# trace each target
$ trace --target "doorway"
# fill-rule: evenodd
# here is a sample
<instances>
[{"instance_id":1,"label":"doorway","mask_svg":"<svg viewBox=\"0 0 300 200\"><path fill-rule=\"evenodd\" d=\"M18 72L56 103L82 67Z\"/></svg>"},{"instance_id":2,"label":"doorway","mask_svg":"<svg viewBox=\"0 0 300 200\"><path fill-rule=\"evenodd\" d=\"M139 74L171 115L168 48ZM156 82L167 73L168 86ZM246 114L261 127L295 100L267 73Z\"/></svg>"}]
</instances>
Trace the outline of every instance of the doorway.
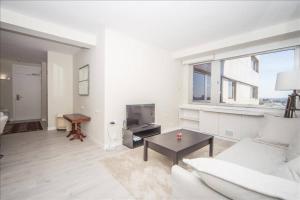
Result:
<instances>
[{"instance_id":1,"label":"doorway","mask_svg":"<svg viewBox=\"0 0 300 200\"><path fill-rule=\"evenodd\" d=\"M14 64L12 68L12 90L13 90L12 94L13 104L13 121L37 120L41 120L41 66L34 66Z\"/></svg>"}]
</instances>

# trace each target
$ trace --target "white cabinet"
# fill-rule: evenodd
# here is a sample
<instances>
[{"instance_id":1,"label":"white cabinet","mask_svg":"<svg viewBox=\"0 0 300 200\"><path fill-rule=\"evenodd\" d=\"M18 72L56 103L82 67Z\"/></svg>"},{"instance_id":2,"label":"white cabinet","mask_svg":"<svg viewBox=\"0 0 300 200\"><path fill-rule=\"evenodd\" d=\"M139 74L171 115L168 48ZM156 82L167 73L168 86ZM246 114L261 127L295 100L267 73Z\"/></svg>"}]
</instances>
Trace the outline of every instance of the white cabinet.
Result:
<instances>
[{"instance_id":1,"label":"white cabinet","mask_svg":"<svg viewBox=\"0 0 300 200\"><path fill-rule=\"evenodd\" d=\"M203 133L208 133L214 135L218 135L219 132L218 129L219 118L218 113L209 112L203 111L198 111L200 112L199 127L199 131Z\"/></svg>"},{"instance_id":2,"label":"white cabinet","mask_svg":"<svg viewBox=\"0 0 300 200\"><path fill-rule=\"evenodd\" d=\"M240 139L243 130L242 119L243 121L243 116L241 115L225 114L219 113L219 132L220 136L225 137L227 137L235 139Z\"/></svg>"},{"instance_id":3,"label":"white cabinet","mask_svg":"<svg viewBox=\"0 0 300 200\"><path fill-rule=\"evenodd\" d=\"M185 129L195 130L199 130L199 121L189 120L181 120L181 127Z\"/></svg>"},{"instance_id":4,"label":"white cabinet","mask_svg":"<svg viewBox=\"0 0 300 200\"><path fill-rule=\"evenodd\" d=\"M198 110L188 109L181 109L179 113L179 117L181 121L181 127L186 129L197 130L199 129L199 112Z\"/></svg>"},{"instance_id":5,"label":"white cabinet","mask_svg":"<svg viewBox=\"0 0 300 200\"><path fill-rule=\"evenodd\" d=\"M201 107L193 108L190 106L188 107L180 107L179 116L182 128L198 131L204 133L218 136L226 138L233 140L238 140L242 139L246 137L256 137L259 130L261 126L261 122L264 116L261 112L257 112L226 108L210 107Z\"/></svg>"},{"instance_id":6,"label":"white cabinet","mask_svg":"<svg viewBox=\"0 0 300 200\"><path fill-rule=\"evenodd\" d=\"M180 112L180 119L182 119L194 121L199 121L199 112L198 110L186 109L182 109Z\"/></svg>"}]
</instances>

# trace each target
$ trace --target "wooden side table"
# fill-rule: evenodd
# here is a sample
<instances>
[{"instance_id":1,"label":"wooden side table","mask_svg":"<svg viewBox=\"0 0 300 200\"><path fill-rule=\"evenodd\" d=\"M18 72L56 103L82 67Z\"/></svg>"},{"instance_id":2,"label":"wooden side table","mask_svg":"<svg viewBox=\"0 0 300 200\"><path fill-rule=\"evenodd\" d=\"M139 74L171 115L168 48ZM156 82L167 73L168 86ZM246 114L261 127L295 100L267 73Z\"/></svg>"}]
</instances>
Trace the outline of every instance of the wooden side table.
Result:
<instances>
[{"instance_id":1,"label":"wooden side table","mask_svg":"<svg viewBox=\"0 0 300 200\"><path fill-rule=\"evenodd\" d=\"M86 137L81 130L81 123L87 122L91 120L91 118L87 116L80 114L67 114L62 116L72 124L72 129L68 135L66 136L69 137L72 135L73 135L73 137L69 139L71 140L78 139L82 141L84 140L82 139Z\"/></svg>"}]
</instances>

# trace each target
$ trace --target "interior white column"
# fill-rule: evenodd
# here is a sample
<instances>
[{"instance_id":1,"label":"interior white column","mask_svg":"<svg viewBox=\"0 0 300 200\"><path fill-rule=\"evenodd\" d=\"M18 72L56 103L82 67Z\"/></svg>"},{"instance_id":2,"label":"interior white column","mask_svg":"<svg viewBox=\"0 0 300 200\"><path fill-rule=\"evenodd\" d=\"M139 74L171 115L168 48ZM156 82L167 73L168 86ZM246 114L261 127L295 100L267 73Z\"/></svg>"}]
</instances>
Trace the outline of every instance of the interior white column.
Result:
<instances>
[{"instance_id":1,"label":"interior white column","mask_svg":"<svg viewBox=\"0 0 300 200\"><path fill-rule=\"evenodd\" d=\"M221 83L221 63L223 63L219 60L217 61L212 61L211 66L211 103L216 104L220 103L221 87L220 89Z\"/></svg>"},{"instance_id":2,"label":"interior white column","mask_svg":"<svg viewBox=\"0 0 300 200\"><path fill-rule=\"evenodd\" d=\"M295 50L294 62L295 66L294 65L295 69L299 69L300 71L300 46L298 46ZM300 101L298 97L296 100L296 107L299 108L300 108ZM300 93L300 91L297 92Z\"/></svg>"},{"instance_id":3,"label":"interior white column","mask_svg":"<svg viewBox=\"0 0 300 200\"><path fill-rule=\"evenodd\" d=\"M188 103L193 103L193 66L191 65L186 65L187 69L188 77L188 90L187 92L188 96L187 100L188 98Z\"/></svg>"},{"instance_id":4,"label":"interior white column","mask_svg":"<svg viewBox=\"0 0 300 200\"><path fill-rule=\"evenodd\" d=\"M299 45L296 49L295 47L295 55L294 60L296 70L297 68L300 69L300 47Z\"/></svg>"}]
</instances>

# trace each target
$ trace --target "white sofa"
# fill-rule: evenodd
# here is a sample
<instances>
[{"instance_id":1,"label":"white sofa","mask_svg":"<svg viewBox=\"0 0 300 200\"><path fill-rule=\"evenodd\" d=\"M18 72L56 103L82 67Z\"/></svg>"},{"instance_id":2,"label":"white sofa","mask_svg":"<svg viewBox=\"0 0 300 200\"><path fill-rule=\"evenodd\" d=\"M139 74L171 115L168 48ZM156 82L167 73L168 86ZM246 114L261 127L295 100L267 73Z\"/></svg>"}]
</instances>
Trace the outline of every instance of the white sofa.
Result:
<instances>
[{"instance_id":1,"label":"white sofa","mask_svg":"<svg viewBox=\"0 0 300 200\"><path fill-rule=\"evenodd\" d=\"M188 160L184 163L198 163L198 166L205 165L207 161L214 161L218 166L211 165L211 168L206 166L206 172L204 167L199 171L194 167L192 172L188 171L181 167L176 165L172 167L171 175L172 181L172 199L207 199L212 200L235 199L243 199L247 200L258 199L300 199L300 128L297 134L291 133L295 130L286 129L293 137L292 144L283 146L267 143L263 140L277 141L267 134L255 139L247 138L242 140L220 154L213 158L206 160L202 158ZM258 183L250 184L250 189L244 185L240 185L235 182L229 181L226 178L233 176L230 180L234 180L234 176L238 179L249 179L254 178L248 175L251 174L257 176L259 180L251 180ZM295 172L291 173L286 167L289 162L287 162L287 155L293 150L293 159ZM282 127L274 127L274 120L271 121L273 131L266 127L265 131L272 131L272 135L279 135ZM252 189L252 185L255 189L260 187L262 193ZM232 170L231 165L237 166L237 171ZM282 193L284 197L278 198L277 194ZM276 182L274 188L272 188L272 181ZM285 127L284 123L276 123ZM276 193L272 196L272 189ZM242 174L243 170L248 174ZM279 137L280 141L284 139ZM211 171L216 174L210 174ZM268 184L263 185L264 182ZM285 135L289 138L288 134ZM294 124L298 124L299 121Z\"/></svg>"},{"instance_id":2,"label":"white sofa","mask_svg":"<svg viewBox=\"0 0 300 200\"><path fill-rule=\"evenodd\" d=\"M8 119L8 116L4 115L4 113L2 112L0 112L0 136L2 134L5 126Z\"/></svg>"}]
</instances>

